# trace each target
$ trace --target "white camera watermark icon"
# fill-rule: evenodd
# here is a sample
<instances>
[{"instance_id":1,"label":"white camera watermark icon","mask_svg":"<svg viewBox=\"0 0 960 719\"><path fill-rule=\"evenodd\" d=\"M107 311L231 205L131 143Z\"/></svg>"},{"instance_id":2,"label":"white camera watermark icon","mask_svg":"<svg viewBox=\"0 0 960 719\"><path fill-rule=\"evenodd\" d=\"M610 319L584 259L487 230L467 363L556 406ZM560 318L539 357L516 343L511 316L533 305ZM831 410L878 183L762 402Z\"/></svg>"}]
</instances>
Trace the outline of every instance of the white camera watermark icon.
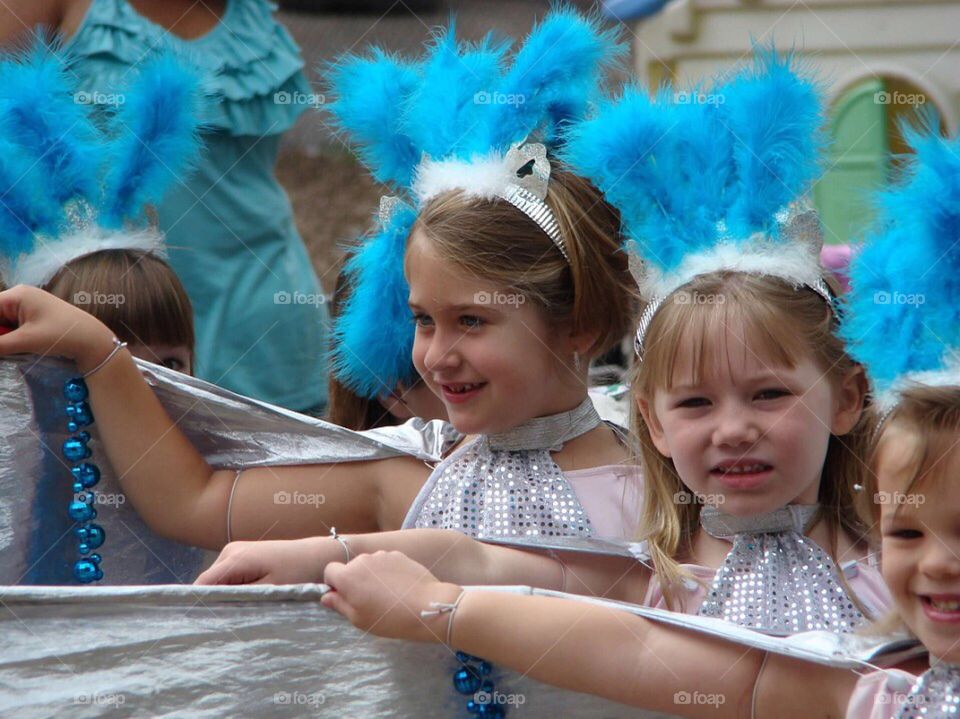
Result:
<instances>
[{"instance_id":1,"label":"white camera watermark icon","mask_svg":"<svg viewBox=\"0 0 960 719\"><path fill-rule=\"evenodd\" d=\"M123 306L126 302L126 298L124 294L105 293L99 292L78 291L74 293L72 303L76 306L82 307L94 305L99 306Z\"/></svg>"}]
</instances>

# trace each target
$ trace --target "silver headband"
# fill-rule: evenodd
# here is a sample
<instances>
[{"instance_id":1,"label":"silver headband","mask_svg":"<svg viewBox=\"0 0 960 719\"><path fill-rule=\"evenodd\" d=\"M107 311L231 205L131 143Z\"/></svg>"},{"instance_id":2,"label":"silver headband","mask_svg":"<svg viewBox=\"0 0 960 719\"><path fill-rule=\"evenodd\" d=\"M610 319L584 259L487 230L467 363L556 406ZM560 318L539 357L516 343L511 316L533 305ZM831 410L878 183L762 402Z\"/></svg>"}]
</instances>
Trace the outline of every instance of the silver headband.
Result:
<instances>
[{"instance_id":1,"label":"silver headband","mask_svg":"<svg viewBox=\"0 0 960 719\"><path fill-rule=\"evenodd\" d=\"M558 222L548 205L532 192L516 184L510 184L499 196L521 211L534 221L553 242L569 265L570 260L561 235Z\"/></svg>"},{"instance_id":2,"label":"silver headband","mask_svg":"<svg viewBox=\"0 0 960 719\"><path fill-rule=\"evenodd\" d=\"M634 341L634 351L639 360L642 361L643 343L646 333L654 316L668 296L659 296L653 298L645 308L640 318ZM825 281L822 278L811 284L804 284L803 286L813 290L823 298L831 308L831 310L835 310L832 295Z\"/></svg>"}]
</instances>

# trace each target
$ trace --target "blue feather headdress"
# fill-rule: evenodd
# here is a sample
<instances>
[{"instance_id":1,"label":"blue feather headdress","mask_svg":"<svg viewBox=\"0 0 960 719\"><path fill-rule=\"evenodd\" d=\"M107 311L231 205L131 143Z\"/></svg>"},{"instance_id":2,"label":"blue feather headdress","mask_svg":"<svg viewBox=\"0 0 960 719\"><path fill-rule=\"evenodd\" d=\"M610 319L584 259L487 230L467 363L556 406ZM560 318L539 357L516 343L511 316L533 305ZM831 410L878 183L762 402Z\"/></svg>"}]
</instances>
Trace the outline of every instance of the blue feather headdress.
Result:
<instances>
[{"instance_id":1,"label":"blue feather headdress","mask_svg":"<svg viewBox=\"0 0 960 719\"><path fill-rule=\"evenodd\" d=\"M943 138L936 133L937 122L927 118L925 130L903 127L903 135L916 154L903 168L900 182L877 196L878 219L862 250L855 255L850 268L851 289L841 331L853 357L865 365L872 382L876 402L883 412L896 405L899 391L914 384L938 386L960 386L960 202L960 140Z\"/></svg>"},{"instance_id":2,"label":"blue feather headdress","mask_svg":"<svg viewBox=\"0 0 960 719\"><path fill-rule=\"evenodd\" d=\"M795 71L793 56L780 57L773 49L759 49L752 65L709 89L698 87L682 93L663 87L653 98L641 87L628 88L619 99L608 101L594 117L573 125L561 156L572 169L595 183L621 214L632 251L643 261L637 281L649 304L638 329L637 350L639 355L646 326L665 298L698 275L723 270L778 276L797 286L808 285L830 301L818 258L822 240L817 219L798 202L817 176L823 118L821 97L814 82Z\"/></svg>"},{"instance_id":3,"label":"blue feather headdress","mask_svg":"<svg viewBox=\"0 0 960 719\"><path fill-rule=\"evenodd\" d=\"M188 170L198 151L199 106L202 90L198 72L170 52L161 52L145 62L130 86L116 96L124 101L101 132L87 114L88 107L76 93L64 54L40 39L27 52L0 58L0 272L6 284L45 285L68 261L105 249L140 249L164 255L163 236L143 217L146 204L157 202L182 173Z\"/></svg>"},{"instance_id":4,"label":"blue feather headdress","mask_svg":"<svg viewBox=\"0 0 960 719\"><path fill-rule=\"evenodd\" d=\"M624 54L613 33L567 8L552 11L530 34L508 64L509 44L489 37L476 44L458 43L453 26L438 35L417 61L405 61L375 49L367 56L347 56L334 65L330 74L334 102L329 106L336 127L346 135L375 179L388 184L401 200L398 210L381 213L380 229L365 242L346 267L352 290L335 324L332 363L337 378L352 391L370 398L392 391L398 382L412 380L413 320L407 304L408 288L402 271L405 246L419 207L441 193L457 190L474 197L512 202L538 223L564 253L560 231L542 202L548 190L549 167L545 146L554 147L569 122L583 116L591 99L599 94L603 72ZM526 166L534 171L524 178L517 171Z\"/></svg>"}]
</instances>

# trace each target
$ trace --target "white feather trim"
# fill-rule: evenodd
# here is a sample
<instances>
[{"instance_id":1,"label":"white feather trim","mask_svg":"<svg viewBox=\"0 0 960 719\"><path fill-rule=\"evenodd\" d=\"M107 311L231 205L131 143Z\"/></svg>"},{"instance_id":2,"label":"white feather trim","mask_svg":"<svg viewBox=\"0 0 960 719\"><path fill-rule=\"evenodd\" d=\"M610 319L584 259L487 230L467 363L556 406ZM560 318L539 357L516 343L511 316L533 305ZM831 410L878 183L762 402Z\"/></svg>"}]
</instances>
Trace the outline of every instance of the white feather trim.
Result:
<instances>
[{"instance_id":1,"label":"white feather trim","mask_svg":"<svg viewBox=\"0 0 960 719\"><path fill-rule=\"evenodd\" d=\"M942 369L919 372L906 373L898 378L890 388L878 393L875 398L876 404L882 416L888 415L900 401L901 393L917 385L933 387L960 386L960 358L951 350Z\"/></svg>"},{"instance_id":2,"label":"white feather trim","mask_svg":"<svg viewBox=\"0 0 960 719\"><path fill-rule=\"evenodd\" d=\"M94 225L79 232L59 238L36 237L36 248L32 253L20 256L13 266L4 268L4 280L8 286L23 284L41 287L51 280L58 271L70 261L102 250L125 249L144 250L165 259L166 255L163 235L158 230L118 231L107 230Z\"/></svg>"},{"instance_id":3,"label":"white feather trim","mask_svg":"<svg viewBox=\"0 0 960 719\"><path fill-rule=\"evenodd\" d=\"M489 155L477 157L471 160L453 160L435 161L425 158L416 169L412 187L415 195L421 204L444 192L455 190L460 190L468 195L491 200L501 195L509 184L517 183L516 175L507 164L503 154L493 151Z\"/></svg>"},{"instance_id":4,"label":"white feather trim","mask_svg":"<svg viewBox=\"0 0 960 719\"><path fill-rule=\"evenodd\" d=\"M668 273L663 273L648 264L644 276L639 284L644 298L665 297L697 276L716 271L725 270L779 277L796 286L806 285L813 286L823 278L818 252L812 245L796 242L772 242L768 240L758 240L739 243L721 242L704 252L692 253L685 258L678 268Z\"/></svg>"}]
</instances>

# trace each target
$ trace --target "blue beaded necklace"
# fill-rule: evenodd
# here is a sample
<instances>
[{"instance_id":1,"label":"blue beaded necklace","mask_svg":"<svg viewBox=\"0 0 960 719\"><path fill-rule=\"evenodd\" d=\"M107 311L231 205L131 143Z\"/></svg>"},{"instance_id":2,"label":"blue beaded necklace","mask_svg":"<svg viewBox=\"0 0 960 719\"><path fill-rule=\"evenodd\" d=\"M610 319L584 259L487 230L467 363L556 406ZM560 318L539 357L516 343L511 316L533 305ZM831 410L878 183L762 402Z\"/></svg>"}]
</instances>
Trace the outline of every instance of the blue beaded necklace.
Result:
<instances>
[{"instance_id":1,"label":"blue beaded necklace","mask_svg":"<svg viewBox=\"0 0 960 719\"><path fill-rule=\"evenodd\" d=\"M480 717L492 717L496 719L501 719L506 716L506 709L495 702L496 695L494 682L488 678L492 671L492 665L486 661L457 650L456 657L461 666L453 674L453 683L457 692L463 695L472 696L466 703L466 708L470 714Z\"/></svg>"},{"instance_id":2,"label":"blue beaded necklace","mask_svg":"<svg viewBox=\"0 0 960 719\"><path fill-rule=\"evenodd\" d=\"M82 376L66 380L63 392L66 400L67 430L74 434L63 442L62 452L65 459L74 465L71 469L74 497L68 507L68 516L80 525L73 530L78 542L78 552L80 557L73 565L73 575L76 580L85 584L101 580L104 575L100 567L101 555L95 552L104 542L105 532L103 528L92 521L98 515L94 506L96 497L93 487L99 482L101 474L96 464L85 461L93 455L88 445L91 435L82 428L93 424L94 418L87 399L90 393Z\"/></svg>"}]
</instances>

